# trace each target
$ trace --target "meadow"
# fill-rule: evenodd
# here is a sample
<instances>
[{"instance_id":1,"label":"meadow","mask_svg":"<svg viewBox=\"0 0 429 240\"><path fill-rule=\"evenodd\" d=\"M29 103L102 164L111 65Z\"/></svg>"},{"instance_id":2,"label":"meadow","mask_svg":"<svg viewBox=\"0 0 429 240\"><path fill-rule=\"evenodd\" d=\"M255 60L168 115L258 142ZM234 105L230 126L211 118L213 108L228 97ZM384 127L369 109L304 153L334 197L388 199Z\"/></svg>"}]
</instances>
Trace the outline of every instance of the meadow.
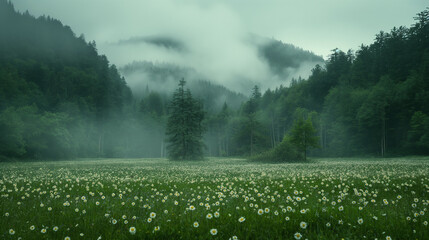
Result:
<instances>
[{"instance_id":1,"label":"meadow","mask_svg":"<svg viewBox=\"0 0 429 240\"><path fill-rule=\"evenodd\" d=\"M301 164L265 164L249 162L243 159L232 159L210 158L200 162L172 162L165 159L81 159L73 161L14 163L0 163L0 239L248 239L429 239L428 213L429 195L429 157L414 158L387 159L312 159L311 163Z\"/></svg>"}]
</instances>

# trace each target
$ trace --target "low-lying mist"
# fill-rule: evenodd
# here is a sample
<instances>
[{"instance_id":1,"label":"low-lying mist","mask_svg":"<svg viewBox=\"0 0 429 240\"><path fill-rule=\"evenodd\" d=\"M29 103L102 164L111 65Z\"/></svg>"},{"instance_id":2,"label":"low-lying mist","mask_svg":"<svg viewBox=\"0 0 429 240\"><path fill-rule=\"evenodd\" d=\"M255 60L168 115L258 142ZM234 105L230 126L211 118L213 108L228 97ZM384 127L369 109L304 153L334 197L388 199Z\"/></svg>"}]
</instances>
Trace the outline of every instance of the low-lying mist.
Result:
<instances>
[{"instance_id":1,"label":"low-lying mist","mask_svg":"<svg viewBox=\"0 0 429 240\"><path fill-rule=\"evenodd\" d=\"M122 72L134 93L140 92L140 88L159 83L159 77L164 79L161 91L171 91L177 84L178 79L185 78L192 81L197 80L205 80L225 87L233 91L248 95L252 86L257 85L263 90L270 88L275 88L280 85L287 86L292 78L307 77L315 65L323 62L322 58L288 44L284 44L273 39L264 38L249 34L246 36L228 39L230 36L217 41L203 37L194 36L184 40L177 37L156 36L134 37L109 44L108 53L120 64ZM163 68L163 72L158 71ZM194 38L199 40L191 40Z\"/></svg>"},{"instance_id":2,"label":"low-lying mist","mask_svg":"<svg viewBox=\"0 0 429 240\"><path fill-rule=\"evenodd\" d=\"M183 68L193 68L200 78L222 86L234 91L248 95L253 85L258 85L263 90L289 84L290 80L294 77L307 77L314 65L323 61L322 57L310 59L300 59L298 65L283 64L279 72L278 65L273 72L273 60L267 60L267 55L262 53L260 49L276 40L263 37L258 37L252 33L260 34L258 29L254 29L249 25L249 21L234 4L220 1L214 3L203 1L197 3L190 1L179 2L166 0L158 1L127 1L125 5L114 1L78 1L58 3L47 0L38 1L37 5L25 0L21 0L28 9L63 20L73 28L77 30L77 35L84 34L87 40L95 40L100 53L105 54L110 62L121 68L131 63L144 61L156 64L171 64ZM129 80L125 74L126 79L131 86L135 85L136 77L132 76L133 80ZM279 28L280 23L273 21L266 25ZM69 12L79 12L79 17L71 16ZM143 85L148 82L142 74ZM186 76L176 76L177 81ZM293 54L288 57L294 58Z\"/></svg>"},{"instance_id":3,"label":"low-lying mist","mask_svg":"<svg viewBox=\"0 0 429 240\"><path fill-rule=\"evenodd\" d=\"M110 62L122 67L135 61L148 61L155 64L166 63L194 69L205 79L224 86L232 90L247 94L254 83L260 85L261 90L287 84L292 77L307 77L312 67L324 59L320 58L315 61L301 61L300 66L286 67L280 71L273 71L272 63L261 56L259 46L270 39L249 42L249 33L255 33L262 36L279 39L327 56L333 48L345 49L359 47L361 43L371 43L374 32L412 21L409 16L428 4L423 0L417 0L412 3L398 0L393 4L386 0L376 2L368 0L348 2L338 0L330 1L297 2L290 0L279 1L271 0L266 2L254 1L243 2L235 0L221 0L217 1L129 0L124 3L112 0L95 0L89 1L18 0L13 1L21 12L27 10L37 15L47 15L63 21L74 29L77 35L84 34L87 40L96 40L99 53L106 54ZM379 18L382 11L383 17Z\"/></svg>"}]
</instances>

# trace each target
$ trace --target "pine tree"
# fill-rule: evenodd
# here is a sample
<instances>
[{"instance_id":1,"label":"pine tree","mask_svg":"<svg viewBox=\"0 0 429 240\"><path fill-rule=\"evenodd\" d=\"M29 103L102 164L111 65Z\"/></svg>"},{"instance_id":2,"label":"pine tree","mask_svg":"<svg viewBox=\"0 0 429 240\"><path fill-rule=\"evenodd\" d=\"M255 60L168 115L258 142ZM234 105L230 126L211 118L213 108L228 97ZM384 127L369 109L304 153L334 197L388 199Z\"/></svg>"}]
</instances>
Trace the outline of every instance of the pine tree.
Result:
<instances>
[{"instance_id":1,"label":"pine tree","mask_svg":"<svg viewBox=\"0 0 429 240\"><path fill-rule=\"evenodd\" d=\"M183 78L179 83L179 87L175 92L169 106L170 112L167 123L167 140L169 145L167 147L169 158L173 160L195 160L203 158L203 147L204 145L202 139L204 130L202 123L204 116L203 108L201 103L192 97L192 95L189 89L185 90L184 87L186 82Z\"/></svg>"},{"instance_id":2,"label":"pine tree","mask_svg":"<svg viewBox=\"0 0 429 240\"><path fill-rule=\"evenodd\" d=\"M257 135L257 132L255 132L260 124L257 119L257 118L256 114L258 110L261 97L261 94L258 86L255 85L253 89L252 95L250 100L247 103L245 107L245 112L247 116L247 124L249 128L250 132L250 155L251 157L254 153L255 143L255 135Z\"/></svg>"}]
</instances>

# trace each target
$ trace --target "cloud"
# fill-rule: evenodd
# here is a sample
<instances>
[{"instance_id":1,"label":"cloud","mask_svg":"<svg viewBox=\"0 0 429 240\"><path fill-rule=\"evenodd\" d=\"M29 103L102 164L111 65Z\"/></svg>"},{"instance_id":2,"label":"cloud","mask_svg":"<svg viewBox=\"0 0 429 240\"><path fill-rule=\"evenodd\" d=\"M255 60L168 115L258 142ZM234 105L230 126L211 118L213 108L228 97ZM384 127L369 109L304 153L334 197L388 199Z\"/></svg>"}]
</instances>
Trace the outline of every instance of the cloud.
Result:
<instances>
[{"instance_id":1,"label":"cloud","mask_svg":"<svg viewBox=\"0 0 429 240\"><path fill-rule=\"evenodd\" d=\"M99 42L97 47L115 63L121 66L134 61L149 61L161 63L172 63L182 67L194 68L208 79L238 91L249 91L241 88L244 82L251 80L255 82L269 78L270 73L268 66L259 58L256 46L246 44L247 31L242 25L241 19L233 12L223 5L200 6L193 4L181 4L174 2L161 1L161 3L138 3L130 9L138 9L151 8L151 14L139 13L128 12L126 18L132 19L130 15L135 14L136 20L121 28L128 29L112 35L112 26L107 27L105 39L119 38L124 39L128 38L128 34L158 37L151 37L130 38L126 41L118 40L119 44L113 45L106 42ZM187 51L173 51L171 50L184 49ZM140 22L139 26L134 25L135 21ZM252 89L250 84L244 88ZM157 36L169 36L168 38Z\"/></svg>"},{"instance_id":2,"label":"cloud","mask_svg":"<svg viewBox=\"0 0 429 240\"><path fill-rule=\"evenodd\" d=\"M261 58L257 47L247 41L249 33L254 33L262 36L271 37L311 50L326 57L335 46L345 50L352 48L356 49L361 43L370 43L379 30L388 30L395 26L412 24L413 16L427 5L427 0L404 1L400 0L381 0L377 1L367 0L356 1L334 0L268 0L264 1L254 0L245 1L237 0L180 0L126 0L122 1L112 0L75 0L71 1L61 0L15 0L14 4L22 11L29 10L32 14L39 15L45 14L61 20L65 25L70 25L77 35L84 34L87 40L95 40L100 53L106 54L111 62L119 66L123 66L134 61L151 61L155 63L171 63L183 67L193 68L207 78L240 92L249 92L252 84L260 84L263 88L276 86L284 79L274 74L265 60ZM312 63L308 62L297 69L287 69L289 75L308 76Z\"/></svg>"},{"instance_id":3,"label":"cloud","mask_svg":"<svg viewBox=\"0 0 429 240\"><path fill-rule=\"evenodd\" d=\"M181 52L186 51L187 48L184 43L178 40L173 37L159 36L147 36L143 37L133 37L128 39L120 40L114 44L121 45L138 45L143 43L150 44L167 49Z\"/></svg>"}]
</instances>

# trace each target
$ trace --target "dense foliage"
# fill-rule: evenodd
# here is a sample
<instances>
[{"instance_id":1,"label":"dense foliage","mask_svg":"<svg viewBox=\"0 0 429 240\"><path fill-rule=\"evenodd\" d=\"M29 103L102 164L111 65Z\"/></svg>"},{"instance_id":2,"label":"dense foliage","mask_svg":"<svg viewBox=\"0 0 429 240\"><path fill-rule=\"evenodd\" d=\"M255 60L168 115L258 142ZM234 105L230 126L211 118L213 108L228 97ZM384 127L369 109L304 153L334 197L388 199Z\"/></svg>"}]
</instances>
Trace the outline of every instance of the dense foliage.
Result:
<instances>
[{"instance_id":1,"label":"dense foliage","mask_svg":"<svg viewBox=\"0 0 429 240\"><path fill-rule=\"evenodd\" d=\"M168 117L166 133L168 137L167 140L168 144L167 148L169 158L173 160L195 160L202 159L204 154L202 138L204 129L202 125L202 122L204 118L204 114L201 103L197 100L193 98L189 89L185 90L184 87L186 82L183 78L179 83L179 87L173 95L173 97L170 103L170 113Z\"/></svg>"},{"instance_id":2,"label":"dense foliage","mask_svg":"<svg viewBox=\"0 0 429 240\"><path fill-rule=\"evenodd\" d=\"M316 131L313 126L311 118L304 119L303 117L299 117L294 123L289 136L288 139L293 146L295 146L298 151L304 156L304 160L307 160L307 150L311 148L317 148L319 147L318 143L319 139L316 135L315 137Z\"/></svg>"},{"instance_id":3,"label":"dense foliage","mask_svg":"<svg viewBox=\"0 0 429 240\"><path fill-rule=\"evenodd\" d=\"M76 37L70 28L51 18L43 16L36 19L27 12L18 14L9 1L0 0L0 158L29 158L108 157L167 157L166 140L171 141L171 126L167 130L167 118L177 106L168 106L174 86L179 78L190 77L189 86L194 96L201 100L205 116L198 128L207 130L196 143L198 155L221 156L254 156L279 146L286 135L293 133L293 125L302 115L311 116L311 125L315 128L318 142L308 146L321 146L307 152L314 156L376 156L418 154L429 154L429 9L417 14L415 23L409 27L393 28L390 33L381 32L377 34L373 43L367 46L363 45L355 52L334 49L324 66L316 65L308 79L293 79L288 87L281 86L261 93L258 86L254 87L249 98L202 79L193 70L167 64L155 64L147 62L136 62L121 69L133 83L133 74L142 71L150 78L146 85L134 86L134 96L114 65L109 64L107 58L98 54L95 42L87 43L83 37ZM313 54L274 40L260 40L252 39L259 44L259 54L280 77L289 68L298 68L303 61L317 62L322 60Z\"/></svg>"},{"instance_id":4,"label":"dense foliage","mask_svg":"<svg viewBox=\"0 0 429 240\"><path fill-rule=\"evenodd\" d=\"M375 156L417 154L429 154L429 139L428 135L429 123L429 10L425 10L417 15L415 24L409 28L403 27L395 28L389 33L381 32L376 35L375 42L368 46L362 45L355 54L351 51L345 52L335 49L324 67L318 66L312 70L311 76L306 80L294 80L290 86L266 91L261 98L260 112L262 123L265 129L270 131L272 147L277 145L282 137L290 131L296 118L296 110L300 109L309 112L314 112L313 121L319 135L321 149L312 151L312 155L333 156L371 155Z\"/></svg>"},{"instance_id":5,"label":"dense foliage","mask_svg":"<svg viewBox=\"0 0 429 240\"><path fill-rule=\"evenodd\" d=\"M113 155L109 151L118 145L118 139L113 136L122 128L119 123L126 108L131 102L132 98L130 90L114 66L109 64L105 56L99 56L94 43L88 43L81 37L76 37L69 27L63 25L57 20L44 16L36 19L27 12L22 14L15 11L11 3L1 0L0 7L0 156L4 156L20 158L61 158L75 156L86 156Z\"/></svg>"},{"instance_id":6,"label":"dense foliage","mask_svg":"<svg viewBox=\"0 0 429 240\"><path fill-rule=\"evenodd\" d=\"M296 146L292 144L288 136L285 136L281 142L273 148L266 151L250 157L249 159L252 161L263 162L279 163L292 162L305 162L304 155L300 152Z\"/></svg>"},{"instance_id":7,"label":"dense foliage","mask_svg":"<svg viewBox=\"0 0 429 240\"><path fill-rule=\"evenodd\" d=\"M282 42L271 39L263 41L263 40L253 35L254 41L257 40L265 42L260 45L258 50L260 56L267 62L270 69L275 75L280 76L286 79L291 77L290 74L291 70L295 69L299 69L303 63L323 63L324 61L322 57L318 56L311 52L303 50L291 44L287 44Z\"/></svg>"}]
</instances>

